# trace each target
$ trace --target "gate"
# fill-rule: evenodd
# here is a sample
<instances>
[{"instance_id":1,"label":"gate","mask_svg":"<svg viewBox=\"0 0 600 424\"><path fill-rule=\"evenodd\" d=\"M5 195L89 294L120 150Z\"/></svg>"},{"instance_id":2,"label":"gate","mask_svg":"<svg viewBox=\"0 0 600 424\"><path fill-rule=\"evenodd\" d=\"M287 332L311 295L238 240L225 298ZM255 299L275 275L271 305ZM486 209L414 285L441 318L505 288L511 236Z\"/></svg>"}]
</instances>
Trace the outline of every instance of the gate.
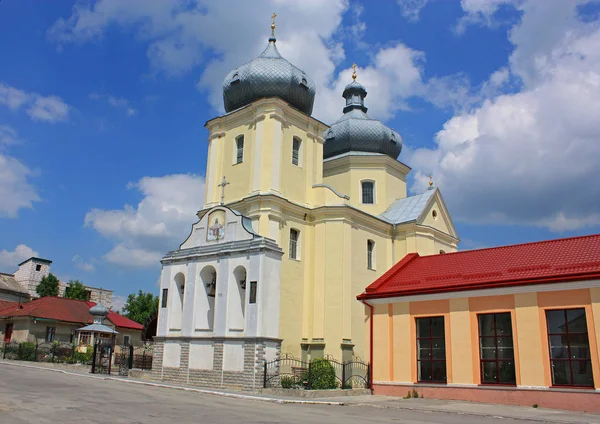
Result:
<instances>
[{"instance_id":1,"label":"gate","mask_svg":"<svg viewBox=\"0 0 600 424\"><path fill-rule=\"evenodd\" d=\"M272 361L265 362L263 372L263 388L273 387L286 388L303 388L307 390L313 389L313 383L322 373L324 368L335 370L335 378L338 388L346 389L359 388L370 388L370 365L357 357L345 362L339 362L329 355L321 359L314 359L309 362L300 360L289 354L284 354Z\"/></svg>"},{"instance_id":2,"label":"gate","mask_svg":"<svg viewBox=\"0 0 600 424\"><path fill-rule=\"evenodd\" d=\"M103 343L100 341L95 344L92 359L91 373L96 374L111 374L111 368L113 348L111 344Z\"/></svg>"}]
</instances>

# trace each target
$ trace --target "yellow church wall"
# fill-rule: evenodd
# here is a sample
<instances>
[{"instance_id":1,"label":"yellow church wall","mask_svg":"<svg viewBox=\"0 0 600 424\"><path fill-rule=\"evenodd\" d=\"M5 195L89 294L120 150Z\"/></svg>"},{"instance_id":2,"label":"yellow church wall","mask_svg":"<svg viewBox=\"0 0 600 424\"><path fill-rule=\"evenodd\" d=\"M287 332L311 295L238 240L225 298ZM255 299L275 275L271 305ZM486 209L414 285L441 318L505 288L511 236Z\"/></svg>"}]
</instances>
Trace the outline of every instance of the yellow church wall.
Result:
<instances>
[{"instance_id":1,"label":"yellow church wall","mask_svg":"<svg viewBox=\"0 0 600 424\"><path fill-rule=\"evenodd\" d=\"M389 356L389 328L388 305L384 304L380 305L375 305L373 313L373 344L377 347L373 352L373 379L376 381L390 381Z\"/></svg>"},{"instance_id":2,"label":"yellow church wall","mask_svg":"<svg viewBox=\"0 0 600 424\"><path fill-rule=\"evenodd\" d=\"M541 387L551 385L545 378L550 369L545 369L543 363L540 359L545 356L545 352L542 346L542 341L546 336L546 332L542 328L537 300L537 293L523 293L514 295L516 326L518 329L517 336L515 339L519 346L518 353L520 365L520 373L521 379L520 384L524 386Z\"/></svg>"},{"instance_id":3,"label":"yellow church wall","mask_svg":"<svg viewBox=\"0 0 600 424\"><path fill-rule=\"evenodd\" d=\"M385 184L385 204L386 206L383 211L397 199L401 199L407 197L406 179L406 175L392 168L387 168L384 176Z\"/></svg>"},{"instance_id":4,"label":"yellow church wall","mask_svg":"<svg viewBox=\"0 0 600 424\"><path fill-rule=\"evenodd\" d=\"M591 317L587 320L592 320L596 334L596 356L600 357L600 298L600 288L591 288L590 291L591 308L593 316L593 320ZM598 380L596 380L596 387L598 387Z\"/></svg>"},{"instance_id":5,"label":"yellow church wall","mask_svg":"<svg viewBox=\"0 0 600 424\"><path fill-rule=\"evenodd\" d=\"M450 345L454 356L461 359L452 362L452 383L457 384L474 384L474 377L472 364L473 362L473 352L471 348L471 320L469 308L469 298L457 298L449 300L449 315L450 325L452 329L450 340Z\"/></svg>"}]
</instances>

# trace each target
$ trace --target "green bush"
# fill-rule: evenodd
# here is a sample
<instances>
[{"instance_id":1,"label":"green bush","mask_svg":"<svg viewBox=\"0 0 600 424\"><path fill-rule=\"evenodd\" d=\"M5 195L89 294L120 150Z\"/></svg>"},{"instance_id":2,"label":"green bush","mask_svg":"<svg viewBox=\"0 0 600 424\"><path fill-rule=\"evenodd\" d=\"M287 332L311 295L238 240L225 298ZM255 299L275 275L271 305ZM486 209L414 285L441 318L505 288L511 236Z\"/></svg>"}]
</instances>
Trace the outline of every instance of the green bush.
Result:
<instances>
[{"instance_id":1,"label":"green bush","mask_svg":"<svg viewBox=\"0 0 600 424\"><path fill-rule=\"evenodd\" d=\"M76 348L73 359L75 363L87 364L91 363L92 358L93 354L93 347L88 345L85 353L77 351L77 348Z\"/></svg>"},{"instance_id":2,"label":"green bush","mask_svg":"<svg viewBox=\"0 0 600 424\"><path fill-rule=\"evenodd\" d=\"M18 360L27 361L35 361L35 353L36 347L35 343L29 342L25 342L21 343L20 348L18 352Z\"/></svg>"},{"instance_id":3,"label":"green bush","mask_svg":"<svg viewBox=\"0 0 600 424\"><path fill-rule=\"evenodd\" d=\"M332 364L327 359L316 359L311 362L310 369L310 389L315 390L336 389L338 386L335 370Z\"/></svg>"},{"instance_id":4,"label":"green bush","mask_svg":"<svg viewBox=\"0 0 600 424\"><path fill-rule=\"evenodd\" d=\"M281 384L282 388L287 389L291 389L292 387L293 389L296 384L296 380L295 380L294 376L287 375L283 375L280 379Z\"/></svg>"}]
</instances>

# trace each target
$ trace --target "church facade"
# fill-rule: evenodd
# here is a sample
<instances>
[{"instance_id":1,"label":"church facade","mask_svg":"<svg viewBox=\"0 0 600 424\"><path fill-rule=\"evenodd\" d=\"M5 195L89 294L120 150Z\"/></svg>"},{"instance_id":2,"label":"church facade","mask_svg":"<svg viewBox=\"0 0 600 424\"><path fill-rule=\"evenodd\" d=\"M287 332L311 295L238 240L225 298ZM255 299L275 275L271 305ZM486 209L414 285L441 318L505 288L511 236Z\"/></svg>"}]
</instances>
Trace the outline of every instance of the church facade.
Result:
<instances>
[{"instance_id":1,"label":"church facade","mask_svg":"<svg viewBox=\"0 0 600 424\"><path fill-rule=\"evenodd\" d=\"M205 203L189 238L179 248L163 258L156 361L153 372L156 378L180 380L200 368L225 377L235 363L236 377L218 379L215 385L246 386L265 360L287 352L307 361L327 354L344 361L356 356L368 360L368 332L365 326L368 314L356 296L410 252L425 255L457 251L458 237L439 190L432 186L417 195L407 196L406 178L411 169L397 159L403 146L400 135L367 115L365 88L356 81L356 71L342 95L345 100L342 117L330 126L311 116L316 91L310 77L279 55L273 33L265 50L258 58L231 71L224 80L223 94L226 113L207 122L208 138ZM213 316L214 324L209 326L206 316Z\"/></svg>"}]
</instances>

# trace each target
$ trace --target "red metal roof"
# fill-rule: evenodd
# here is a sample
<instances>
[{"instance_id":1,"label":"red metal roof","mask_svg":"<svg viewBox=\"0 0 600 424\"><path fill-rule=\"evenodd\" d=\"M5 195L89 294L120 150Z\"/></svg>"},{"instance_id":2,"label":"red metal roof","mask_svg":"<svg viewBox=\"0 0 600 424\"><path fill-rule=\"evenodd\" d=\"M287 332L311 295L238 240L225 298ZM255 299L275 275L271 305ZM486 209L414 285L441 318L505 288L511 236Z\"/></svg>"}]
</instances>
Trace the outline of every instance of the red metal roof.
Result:
<instances>
[{"instance_id":1,"label":"red metal roof","mask_svg":"<svg viewBox=\"0 0 600 424\"><path fill-rule=\"evenodd\" d=\"M0 300L0 314L4 309L11 308L17 306L18 306L18 302L14 302L2 300Z\"/></svg>"},{"instance_id":2,"label":"red metal roof","mask_svg":"<svg viewBox=\"0 0 600 424\"><path fill-rule=\"evenodd\" d=\"M29 317L49 319L58 321L79 323L83 325L88 324L93 322L93 318L89 313L89 309L96 303L58 297L49 297L51 296L38 299L10 307L7 309L0 310L0 317L4 318L9 317ZM144 326L114 312L110 311L107 318L115 327L142 330Z\"/></svg>"},{"instance_id":3,"label":"red metal roof","mask_svg":"<svg viewBox=\"0 0 600 424\"><path fill-rule=\"evenodd\" d=\"M559 239L515 245L427 256L421 256L416 253L409 254L379 278L367 287L365 292L357 297L362 299L435 293L543 283L562 282L600 278L600 234L587 236Z\"/></svg>"}]
</instances>

